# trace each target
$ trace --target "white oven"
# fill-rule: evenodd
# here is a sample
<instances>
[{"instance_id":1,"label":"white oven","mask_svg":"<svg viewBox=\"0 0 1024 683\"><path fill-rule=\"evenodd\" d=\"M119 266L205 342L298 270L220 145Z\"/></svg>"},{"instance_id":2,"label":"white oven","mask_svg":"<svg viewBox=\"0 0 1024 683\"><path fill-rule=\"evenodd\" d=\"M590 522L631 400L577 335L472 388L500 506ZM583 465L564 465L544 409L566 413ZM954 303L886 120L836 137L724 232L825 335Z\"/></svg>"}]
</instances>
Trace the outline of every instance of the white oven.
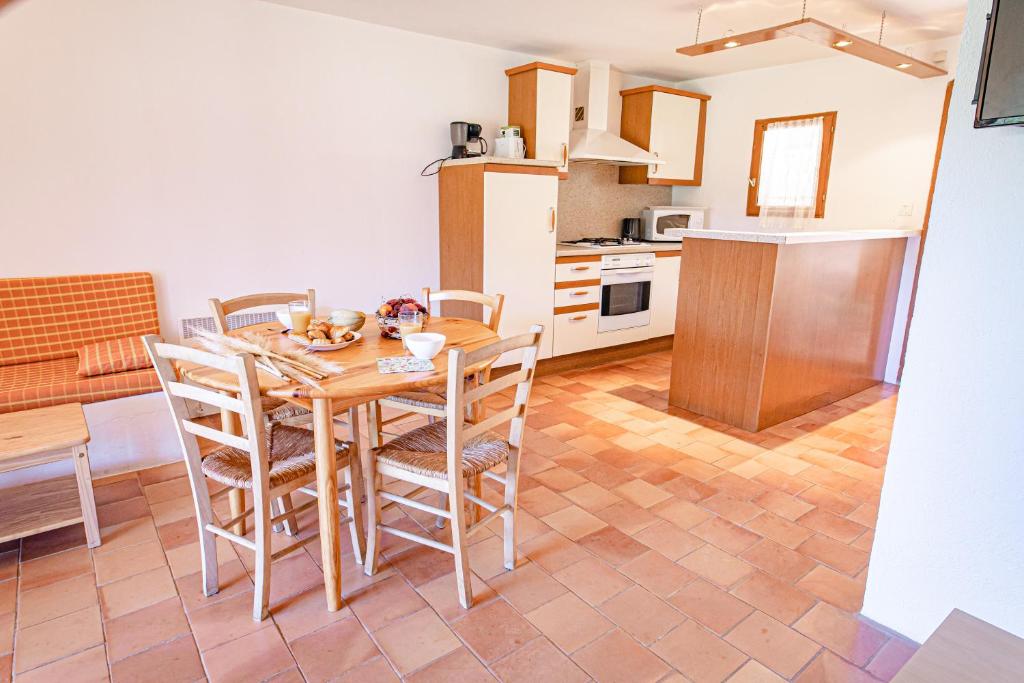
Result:
<instances>
[{"instance_id":1,"label":"white oven","mask_svg":"<svg viewBox=\"0 0 1024 683\"><path fill-rule=\"evenodd\" d=\"M651 319L650 303L655 257L653 253L603 255L601 262L601 276L600 313L598 323L598 333L650 325Z\"/></svg>"}]
</instances>

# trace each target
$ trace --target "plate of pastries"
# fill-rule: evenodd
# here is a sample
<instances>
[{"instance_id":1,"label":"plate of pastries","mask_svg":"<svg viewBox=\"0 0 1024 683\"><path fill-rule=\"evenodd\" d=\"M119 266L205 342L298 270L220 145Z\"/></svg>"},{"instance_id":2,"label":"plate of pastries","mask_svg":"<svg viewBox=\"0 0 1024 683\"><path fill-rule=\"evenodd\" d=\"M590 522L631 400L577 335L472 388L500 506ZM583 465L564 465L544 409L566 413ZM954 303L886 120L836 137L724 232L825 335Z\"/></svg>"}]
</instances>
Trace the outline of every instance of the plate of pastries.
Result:
<instances>
[{"instance_id":1,"label":"plate of pastries","mask_svg":"<svg viewBox=\"0 0 1024 683\"><path fill-rule=\"evenodd\" d=\"M310 351L331 351L344 348L361 339L362 335L352 330L350 325L334 325L329 320L312 319L304 333L294 330L289 331L287 335L288 339L303 346Z\"/></svg>"}]
</instances>

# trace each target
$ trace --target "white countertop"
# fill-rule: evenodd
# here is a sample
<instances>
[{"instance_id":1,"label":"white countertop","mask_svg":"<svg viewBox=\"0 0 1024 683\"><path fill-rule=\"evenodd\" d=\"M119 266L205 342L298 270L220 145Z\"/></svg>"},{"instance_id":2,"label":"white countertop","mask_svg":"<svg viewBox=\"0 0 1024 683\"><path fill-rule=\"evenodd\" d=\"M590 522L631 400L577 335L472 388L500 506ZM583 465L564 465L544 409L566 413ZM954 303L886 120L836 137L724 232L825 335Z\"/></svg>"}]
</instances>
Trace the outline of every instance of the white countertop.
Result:
<instances>
[{"instance_id":1,"label":"white countertop","mask_svg":"<svg viewBox=\"0 0 1024 683\"><path fill-rule=\"evenodd\" d=\"M760 232L713 230L699 230L687 231L684 239L706 239L781 244L793 244L902 238L920 236L920 229L871 229L869 230L820 231L781 232Z\"/></svg>"},{"instance_id":2,"label":"white countertop","mask_svg":"<svg viewBox=\"0 0 1024 683\"><path fill-rule=\"evenodd\" d=\"M681 244L677 242L664 242L662 243L640 243L611 247L596 247L572 245L558 244L556 250L556 257L609 254L664 252L681 252Z\"/></svg>"},{"instance_id":3,"label":"white countertop","mask_svg":"<svg viewBox=\"0 0 1024 683\"><path fill-rule=\"evenodd\" d=\"M478 156L459 159L451 159L444 161L443 166L454 166L480 164L484 163L489 164L502 164L524 166L531 166L555 168L559 167L560 163L556 161L529 159L516 159L504 157L486 156Z\"/></svg>"}]
</instances>

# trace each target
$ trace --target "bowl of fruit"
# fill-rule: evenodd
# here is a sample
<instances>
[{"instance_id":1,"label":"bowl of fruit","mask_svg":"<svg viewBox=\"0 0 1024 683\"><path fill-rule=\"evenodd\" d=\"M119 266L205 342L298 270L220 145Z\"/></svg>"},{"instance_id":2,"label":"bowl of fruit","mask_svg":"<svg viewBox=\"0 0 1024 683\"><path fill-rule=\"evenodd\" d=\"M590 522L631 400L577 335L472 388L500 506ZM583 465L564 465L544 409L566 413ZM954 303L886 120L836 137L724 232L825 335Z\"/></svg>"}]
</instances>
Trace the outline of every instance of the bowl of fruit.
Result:
<instances>
[{"instance_id":1,"label":"bowl of fruit","mask_svg":"<svg viewBox=\"0 0 1024 683\"><path fill-rule=\"evenodd\" d=\"M425 306L407 295L399 298L388 299L380 306L376 313L377 323L383 337L399 340L402 338L399 327L399 313L408 312L418 312L422 314L424 326L429 316L429 312Z\"/></svg>"}]
</instances>

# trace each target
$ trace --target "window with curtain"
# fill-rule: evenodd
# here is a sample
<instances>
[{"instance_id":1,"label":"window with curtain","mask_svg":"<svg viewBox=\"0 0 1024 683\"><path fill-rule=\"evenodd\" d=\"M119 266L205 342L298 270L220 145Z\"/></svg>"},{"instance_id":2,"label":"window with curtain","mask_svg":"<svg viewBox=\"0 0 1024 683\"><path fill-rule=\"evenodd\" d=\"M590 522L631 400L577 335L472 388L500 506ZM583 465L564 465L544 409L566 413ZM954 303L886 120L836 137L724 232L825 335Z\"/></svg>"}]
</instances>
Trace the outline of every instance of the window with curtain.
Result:
<instances>
[{"instance_id":1,"label":"window with curtain","mask_svg":"<svg viewBox=\"0 0 1024 683\"><path fill-rule=\"evenodd\" d=\"M765 227L795 228L804 219L823 218L836 116L836 112L823 113L761 120L756 120L748 192L747 215L760 216Z\"/></svg>"}]
</instances>

